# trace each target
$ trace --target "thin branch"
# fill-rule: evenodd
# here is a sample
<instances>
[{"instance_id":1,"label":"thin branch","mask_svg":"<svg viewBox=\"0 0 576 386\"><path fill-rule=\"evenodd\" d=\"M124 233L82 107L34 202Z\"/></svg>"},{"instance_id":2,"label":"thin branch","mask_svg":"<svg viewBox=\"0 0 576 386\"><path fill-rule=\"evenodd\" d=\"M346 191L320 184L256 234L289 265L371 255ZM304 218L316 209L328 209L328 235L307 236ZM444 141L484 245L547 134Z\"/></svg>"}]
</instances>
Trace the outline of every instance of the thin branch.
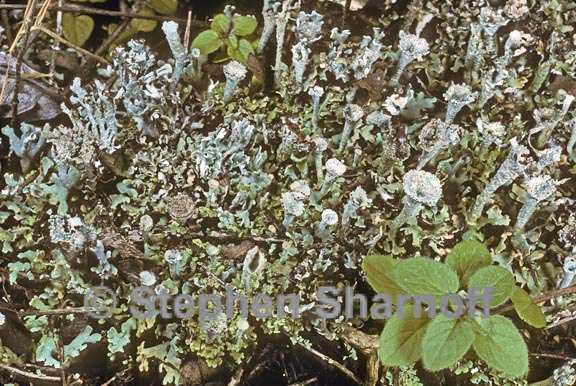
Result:
<instances>
[{"instance_id":1,"label":"thin branch","mask_svg":"<svg viewBox=\"0 0 576 386\"><path fill-rule=\"evenodd\" d=\"M58 377L44 375L40 375L33 373L21 370L17 368L2 364L0 364L0 369L3 369L10 372L27 378L48 381L60 382L62 378Z\"/></svg>"},{"instance_id":2,"label":"thin branch","mask_svg":"<svg viewBox=\"0 0 576 386\"><path fill-rule=\"evenodd\" d=\"M299 342L299 345L307 350L311 353L327 363L332 366L335 367L352 380L358 385L362 385L364 383L358 379L351 371L341 364L333 359L318 351L311 347L307 347Z\"/></svg>"},{"instance_id":3,"label":"thin branch","mask_svg":"<svg viewBox=\"0 0 576 386\"><path fill-rule=\"evenodd\" d=\"M131 22L131 19L127 16L124 21L115 29L101 45L96 51L95 54L99 56L103 55L106 51L117 39L128 26ZM144 5L144 0L137 0L132 8L133 12L132 15L137 14Z\"/></svg>"},{"instance_id":4,"label":"thin branch","mask_svg":"<svg viewBox=\"0 0 576 386\"><path fill-rule=\"evenodd\" d=\"M78 5L71 5L59 6L49 6L49 11L74 12L90 15L99 15L117 17L136 18L141 19L161 21L173 21L181 23L187 22L187 19L178 17L157 15L139 15L132 12L113 11ZM22 4L0 4L0 10L14 10L25 9L26 6ZM205 27L209 26L209 23L197 20L191 20L192 25L200 27Z\"/></svg>"},{"instance_id":5,"label":"thin branch","mask_svg":"<svg viewBox=\"0 0 576 386\"><path fill-rule=\"evenodd\" d=\"M83 307L77 308L56 309L46 310L31 310L19 312L20 317L28 316L61 315L78 314L82 314L87 313L91 310Z\"/></svg>"},{"instance_id":6,"label":"thin branch","mask_svg":"<svg viewBox=\"0 0 576 386\"><path fill-rule=\"evenodd\" d=\"M53 38L61 43L66 45L91 58L105 65L110 64L105 59L86 50L68 41L52 31L44 27L40 26L35 28L35 30L38 30Z\"/></svg>"},{"instance_id":7,"label":"thin branch","mask_svg":"<svg viewBox=\"0 0 576 386\"><path fill-rule=\"evenodd\" d=\"M572 285L572 286L565 288L553 290L532 298L533 302L537 304L543 303L547 301L568 295L576 293L576 285ZM513 310L514 306L511 304L506 306L505 306L495 310L495 314L501 314Z\"/></svg>"},{"instance_id":8,"label":"thin branch","mask_svg":"<svg viewBox=\"0 0 576 386\"><path fill-rule=\"evenodd\" d=\"M551 324L546 326L545 329L548 330L555 328L564 324L569 323L575 320L576 320L576 315L571 315L571 316L563 318Z\"/></svg>"},{"instance_id":9,"label":"thin branch","mask_svg":"<svg viewBox=\"0 0 576 386\"><path fill-rule=\"evenodd\" d=\"M531 353L529 354L530 356L546 358L557 359L568 361L571 360L576 359L576 358L568 356L563 354L547 353Z\"/></svg>"},{"instance_id":10,"label":"thin branch","mask_svg":"<svg viewBox=\"0 0 576 386\"><path fill-rule=\"evenodd\" d=\"M27 5L26 11L24 15L24 22L19 31L13 43L13 48L17 45L19 36L23 36L23 43L18 52L16 60L14 86L11 103L11 124L13 128L16 128L17 121L18 97L21 79L20 75L22 67L22 63L24 55L28 47L30 32L32 25L32 21L31 17L36 7L37 0L31 0Z\"/></svg>"},{"instance_id":11,"label":"thin branch","mask_svg":"<svg viewBox=\"0 0 576 386\"><path fill-rule=\"evenodd\" d=\"M13 41L13 37L10 22L8 16L7 10L4 9L0 11L0 15L2 22L4 25L4 27L7 39L11 45ZM2 4L0 4L0 6L4 4L4 0L2 0Z\"/></svg>"}]
</instances>

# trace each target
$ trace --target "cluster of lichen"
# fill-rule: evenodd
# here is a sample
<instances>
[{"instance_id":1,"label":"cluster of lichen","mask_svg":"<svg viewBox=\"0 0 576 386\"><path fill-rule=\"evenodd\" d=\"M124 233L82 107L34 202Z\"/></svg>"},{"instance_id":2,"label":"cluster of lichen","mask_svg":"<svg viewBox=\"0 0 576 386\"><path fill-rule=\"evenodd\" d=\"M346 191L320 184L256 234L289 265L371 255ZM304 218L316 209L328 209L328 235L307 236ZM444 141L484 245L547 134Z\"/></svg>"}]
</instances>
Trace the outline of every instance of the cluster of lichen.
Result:
<instances>
[{"instance_id":1,"label":"cluster of lichen","mask_svg":"<svg viewBox=\"0 0 576 386\"><path fill-rule=\"evenodd\" d=\"M340 328L351 322L340 319L325 323L311 314L316 289L323 285L354 285L363 281L359 265L366 253L443 255L459 238L483 239L499 262L534 294L553 288L570 273L556 257L574 254L573 185L565 183L574 173L575 121L570 119L576 70L576 36L569 21L576 19L576 8L567 1L530 2L510 0L499 10L481 1L464 2L454 9L450 1L423 1L405 14L382 17L368 34L355 40L347 29L331 28L319 13L300 11L298 1L265 2L262 45L278 37L273 94L258 93L258 79L241 62L229 61L218 79L202 73L202 64L210 60L198 50L184 48L174 22L163 26L175 59L160 61L143 42L133 41L115 51L112 66L100 69L100 78L88 84L72 83L70 100L63 108L71 124L42 128L24 124L18 133L8 126L1 131L22 168L2 172L4 186L0 192L0 242L12 286L23 280L43 280L44 288L34 292L29 304L40 311L76 303L91 287L103 284L114 288L120 300L112 318L91 325L100 333L82 335L85 342L105 341L112 360L130 344L136 344L140 369L145 372L151 357L161 362L165 383L179 383L179 368L184 357L192 352L212 366L243 361L266 335L284 334L296 342L305 342L303 331L313 330L334 340ZM136 320L129 315L127 293L140 284L173 294L224 293L227 285L240 293L299 294L305 316L300 319L223 318L206 328L194 317L186 321ZM35 352L37 362L57 367L69 359L57 353L57 333L46 317L26 317L26 324L38 337ZM290 23L297 40L291 48L284 47ZM403 22L399 34L388 32L395 18Z\"/></svg>"}]
</instances>

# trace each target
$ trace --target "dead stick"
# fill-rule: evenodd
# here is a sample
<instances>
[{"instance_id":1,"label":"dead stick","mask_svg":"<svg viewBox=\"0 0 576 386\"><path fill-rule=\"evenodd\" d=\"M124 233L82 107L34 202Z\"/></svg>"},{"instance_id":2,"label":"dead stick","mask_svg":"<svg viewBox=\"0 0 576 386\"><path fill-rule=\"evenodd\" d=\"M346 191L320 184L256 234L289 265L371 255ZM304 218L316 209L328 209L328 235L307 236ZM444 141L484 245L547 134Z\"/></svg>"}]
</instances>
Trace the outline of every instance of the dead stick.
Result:
<instances>
[{"instance_id":1,"label":"dead stick","mask_svg":"<svg viewBox=\"0 0 576 386\"><path fill-rule=\"evenodd\" d=\"M183 18L169 16L155 15L140 15L130 12L112 11L77 5L67 5L63 6L50 6L49 11L74 12L90 15L99 15L117 17L122 17L143 19L161 21L174 21L184 23L188 20ZM0 10L12 10L25 9L26 6L22 4L0 4ZM199 27L205 27L209 26L209 23L193 19L192 24Z\"/></svg>"},{"instance_id":2,"label":"dead stick","mask_svg":"<svg viewBox=\"0 0 576 386\"><path fill-rule=\"evenodd\" d=\"M308 347L300 343L298 344L307 350L311 353L329 364L334 367L338 369L356 383L356 384L361 385L363 384L351 371L338 362L322 353L318 351L311 347Z\"/></svg>"},{"instance_id":3,"label":"dead stick","mask_svg":"<svg viewBox=\"0 0 576 386\"><path fill-rule=\"evenodd\" d=\"M105 59L86 50L72 43L61 37L52 31L43 27L36 27L35 30L38 30L53 38L61 43L66 45L71 48L105 65L110 64Z\"/></svg>"},{"instance_id":4,"label":"dead stick","mask_svg":"<svg viewBox=\"0 0 576 386\"><path fill-rule=\"evenodd\" d=\"M55 309L49 310L31 310L19 312L19 317L29 316L33 316L56 315L63 315L78 314L82 314L90 312L90 310L82 307L82 308Z\"/></svg>"},{"instance_id":5,"label":"dead stick","mask_svg":"<svg viewBox=\"0 0 576 386\"><path fill-rule=\"evenodd\" d=\"M561 354L549 353L531 353L528 355L536 357L549 358L555 359L566 360L566 361L576 359L576 358Z\"/></svg>"},{"instance_id":6,"label":"dead stick","mask_svg":"<svg viewBox=\"0 0 576 386\"><path fill-rule=\"evenodd\" d=\"M539 304L554 299L564 296L576 293L576 285L574 285L569 287L550 291L543 294L535 297L532 299L534 303ZM515 307L512 305L508 305L496 310L495 313L498 314L504 313L512 310Z\"/></svg>"},{"instance_id":7,"label":"dead stick","mask_svg":"<svg viewBox=\"0 0 576 386\"><path fill-rule=\"evenodd\" d=\"M130 18L126 17L126 18L112 33L102 44L95 52L96 55L101 56L108 48L110 46L115 42L120 35L128 26L131 22ZM137 14L140 10L144 4L143 0L137 0L133 6L132 11L133 9L133 14Z\"/></svg>"},{"instance_id":8,"label":"dead stick","mask_svg":"<svg viewBox=\"0 0 576 386\"><path fill-rule=\"evenodd\" d=\"M10 372L27 378L40 380L49 381L60 382L61 378L60 377L56 377L44 375L40 375L33 373L21 370L14 367L8 366L9 365L0 364L0 368Z\"/></svg>"},{"instance_id":9,"label":"dead stick","mask_svg":"<svg viewBox=\"0 0 576 386\"><path fill-rule=\"evenodd\" d=\"M10 44L13 42L13 37L9 19L8 16L7 10L3 9L0 13L0 16L4 25L5 30L7 39ZM2 0L2 4L0 4L0 5L4 5L4 0Z\"/></svg>"},{"instance_id":10,"label":"dead stick","mask_svg":"<svg viewBox=\"0 0 576 386\"><path fill-rule=\"evenodd\" d=\"M36 0L30 0L29 5L25 14L24 25L20 28L24 28L23 43L18 53L15 71L14 87L11 104L11 124L13 128L17 128L17 119L18 97L20 85L20 76L23 58L28 46L30 31L32 24L30 17L33 13L36 7ZM17 43L15 39L15 44Z\"/></svg>"}]
</instances>

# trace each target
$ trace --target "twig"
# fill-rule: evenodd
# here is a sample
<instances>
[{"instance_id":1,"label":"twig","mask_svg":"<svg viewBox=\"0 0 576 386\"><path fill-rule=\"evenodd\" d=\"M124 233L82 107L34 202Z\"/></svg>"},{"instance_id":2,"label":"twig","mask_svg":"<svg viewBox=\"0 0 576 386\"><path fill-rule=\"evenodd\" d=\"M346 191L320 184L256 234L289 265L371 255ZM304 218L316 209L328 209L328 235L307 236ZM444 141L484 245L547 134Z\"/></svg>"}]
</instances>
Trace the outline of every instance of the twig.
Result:
<instances>
[{"instance_id":1,"label":"twig","mask_svg":"<svg viewBox=\"0 0 576 386\"><path fill-rule=\"evenodd\" d=\"M548 353L530 353L529 355L531 356L538 357L556 359L564 360L567 361L575 359L575 358L562 354Z\"/></svg>"},{"instance_id":2,"label":"twig","mask_svg":"<svg viewBox=\"0 0 576 386\"><path fill-rule=\"evenodd\" d=\"M553 290L545 293L541 295L537 296L532 299L534 303L539 304L554 299L564 296L576 293L576 285L572 285L572 286L560 289ZM501 314L510 311L514 309L514 305L508 305L495 310L495 314Z\"/></svg>"},{"instance_id":3,"label":"twig","mask_svg":"<svg viewBox=\"0 0 576 386\"><path fill-rule=\"evenodd\" d=\"M56 65L56 60L57 52L60 51L60 40L56 39L54 43L53 50L51 54L50 61L50 65L49 72L51 76L55 73ZM56 17L56 35L61 37L63 33L62 21L63 17L63 13L60 11L58 11ZM61 6L63 0L58 0L58 5Z\"/></svg>"},{"instance_id":4,"label":"twig","mask_svg":"<svg viewBox=\"0 0 576 386\"><path fill-rule=\"evenodd\" d=\"M52 309L50 310L31 310L19 312L20 317L29 316L59 315L80 314L88 313L90 311L82 306L78 308Z\"/></svg>"},{"instance_id":5,"label":"twig","mask_svg":"<svg viewBox=\"0 0 576 386\"><path fill-rule=\"evenodd\" d=\"M373 353L378 349L379 345L379 337L376 335L370 335L363 332L355 328L351 327L345 327L341 337L349 344L359 350L365 355L369 355Z\"/></svg>"},{"instance_id":6,"label":"twig","mask_svg":"<svg viewBox=\"0 0 576 386\"><path fill-rule=\"evenodd\" d=\"M112 11L103 9L99 9L85 6L68 4L64 6L49 6L49 11L74 12L90 15L99 15L115 17L122 17L143 19L161 21L174 21L184 23L187 21L186 19L172 16L152 15L140 15L132 12ZM0 4L0 10L14 10L25 9L27 5L19 4ZM205 27L209 26L209 23L198 20L193 20L192 25L200 27Z\"/></svg>"},{"instance_id":7,"label":"twig","mask_svg":"<svg viewBox=\"0 0 576 386\"><path fill-rule=\"evenodd\" d=\"M228 234L206 234L198 232L190 232L185 235L191 238L205 239L209 239L216 240L220 242L238 242L248 240L252 241L256 243L264 243L268 244L277 243L282 243L287 240L272 237L250 236L240 236Z\"/></svg>"},{"instance_id":8,"label":"twig","mask_svg":"<svg viewBox=\"0 0 576 386\"><path fill-rule=\"evenodd\" d=\"M228 386L238 386L241 384L242 378L244 374L244 369L243 367L239 367L237 371L235 373L231 378L227 385Z\"/></svg>"},{"instance_id":9,"label":"twig","mask_svg":"<svg viewBox=\"0 0 576 386\"><path fill-rule=\"evenodd\" d=\"M27 378L48 381L59 382L61 381L61 377L56 377L44 375L40 375L33 373L21 370L17 368L2 364L0 364L0 368L10 372Z\"/></svg>"},{"instance_id":10,"label":"twig","mask_svg":"<svg viewBox=\"0 0 576 386\"><path fill-rule=\"evenodd\" d=\"M13 37L9 19L8 17L7 10L3 9L0 13L0 16L4 25L6 36L9 43L12 44L13 40ZM4 4L4 0L2 0L2 4L0 4L0 6Z\"/></svg>"},{"instance_id":11,"label":"twig","mask_svg":"<svg viewBox=\"0 0 576 386\"><path fill-rule=\"evenodd\" d=\"M131 19L127 16L125 19L110 35L100 46L95 53L98 56L102 56L106 51L116 40L127 27L131 23ZM137 0L133 6L132 11L133 9L133 14L137 14L140 10L144 4L144 0Z\"/></svg>"},{"instance_id":12,"label":"twig","mask_svg":"<svg viewBox=\"0 0 576 386\"><path fill-rule=\"evenodd\" d=\"M571 316L563 318L557 321L556 322L546 326L545 329L547 330L555 328L562 325L573 321L576 320L576 315L571 315Z\"/></svg>"},{"instance_id":13,"label":"twig","mask_svg":"<svg viewBox=\"0 0 576 386\"><path fill-rule=\"evenodd\" d=\"M345 22L347 20L349 12L350 12L351 6L351 0L346 0L344 8L343 17L343 22Z\"/></svg>"},{"instance_id":14,"label":"twig","mask_svg":"<svg viewBox=\"0 0 576 386\"><path fill-rule=\"evenodd\" d=\"M27 6L23 23L13 43L13 47L16 47L18 41L18 37L23 33L23 43L18 53L16 60L14 84L11 105L11 124L13 128L16 128L17 120L18 98L21 77L20 76L23 58L28 46L30 31L32 24L32 20L31 18L35 10L37 0L30 0Z\"/></svg>"},{"instance_id":15,"label":"twig","mask_svg":"<svg viewBox=\"0 0 576 386\"><path fill-rule=\"evenodd\" d=\"M189 11L187 17L186 27L185 31L184 40L184 46L186 50L186 52L188 52L190 47L190 40L192 21L192 11Z\"/></svg>"},{"instance_id":16,"label":"twig","mask_svg":"<svg viewBox=\"0 0 576 386\"><path fill-rule=\"evenodd\" d=\"M53 38L61 43L66 45L91 58L105 65L110 64L105 59L86 50L68 41L52 31L44 27L40 26L33 29L38 30Z\"/></svg>"},{"instance_id":17,"label":"twig","mask_svg":"<svg viewBox=\"0 0 576 386\"><path fill-rule=\"evenodd\" d=\"M307 347L299 342L299 345L307 350L311 353L327 363L332 366L338 369L356 383L356 384L361 385L363 384L351 371L338 362L322 353L318 351L311 347Z\"/></svg>"},{"instance_id":18,"label":"twig","mask_svg":"<svg viewBox=\"0 0 576 386\"><path fill-rule=\"evenodd\" d=\"M318 378L314 377L302 382L299 382L288 385L290 386L305 386L313 383L318 381Z\"/></svg>"}]
</instances>

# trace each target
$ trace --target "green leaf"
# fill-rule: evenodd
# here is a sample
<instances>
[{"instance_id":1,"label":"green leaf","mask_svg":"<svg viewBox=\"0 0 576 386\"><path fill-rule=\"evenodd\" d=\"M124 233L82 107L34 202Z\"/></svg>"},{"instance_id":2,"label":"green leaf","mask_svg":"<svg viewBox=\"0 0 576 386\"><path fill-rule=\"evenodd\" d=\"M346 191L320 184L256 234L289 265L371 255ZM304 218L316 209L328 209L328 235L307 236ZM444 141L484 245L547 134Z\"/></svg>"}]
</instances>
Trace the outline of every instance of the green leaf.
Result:
<instances>
[{"instance_id":1,"label":"green leaf","mask_svg":"<svg viewBox=\"0 0 576 386\"><path fill-rule=\"evenodd\" d=\"M397 264L397 261L390 256L380 255L367 255L362 263L362 267L367 276L367 281L376 292L382 294L386 294L394 298L398 295L405 293L397 283L392 274L393 270Z\"/></svg>"},{"instance_id":2,"label":"green leaf","mask_svg":"<svg viewBox=\"0 0 576 386\"><path fill-rule=\"evenodd\" d=\"M248 59L250 55L255 55L255 51L254 48L250 42L245 39L240 39L239 44L239 51L243 58L243 62L247 62Z\"/></svg>"},{"instance_id":3,"label":"green leaf","mask_svg":"<svg viewBox=\"0 0 576 386\"><path fill-rule=\"evenodd\" d=\"M88 343L94 343L100 341L101 335L97 333L93 334L92 333L93 330L91 326L86 326L80 333L80 334L73 339L69 344L64 346L64 356L67 360L76 357L86 348Z\"/></svg>"},{"instance_id":4,"label":"green leaf","mask_svg":"<svg viewBox=\"0 0 576 386\"><path fill-rule=\"evenodd\" d=\"M91 35L94 28L94 20L90 16L84 15L76 15L69 13L64 13L62 19L62 30L65 38L70 42L80 47L84 45Z\"/></svg>"},{"instance_id":5,"label":"green leaf","mask_svg":"<svg viewBox=\"0 0 576 386\"><path fill-rule=\"evenodd\" d=\"M511 297L512 302L517 313L522 320L534 327L538 328L542 328L546 326L546 321L545 316L540 307L535 303L533 301L526 291L521 288L516 287Z\"/></svg>"},{"instance_id":6,"label":"green leaf","mask_svg":"<svg viewBox=\"0 0 576 386\"><path fill-rule=\"evenodd\" d=\"M227 48L227 55L231 58L236 60L240 62L243 62L243 60L239 50L234 48L233 46L228 45Z\"/></svg>"},{"instance_id":7,"label":"green leaf","mask_svg":"<svg viewBox=\"0 0 576 386\"><path fill-rule=\"evenodd\" d=\"M492 264L492 259L490 253L486 246L479 242L474 240L466 240L455 245L446 258L446 263L454 269L458 274L463 283L466 283L471 275L480 268Z\"/></svg>"},{"instance_id":8,"label":"green leaf","mask_svg":"<svg viewBox=\"0 0 576 386\"><path fill-rule=\"evenodd\" d=\"M158 23L157 21L148 19L136 19L132 19L130 23L133 29L140 32L149 32L153 31L156 27ZM146 7L137 13L140 15L145 15L150 16L155 14L150 8Z\"/></svg>"},{"instance_id":9,"label":"green leaf","mask_svg":"<svg viewBox=\"0 0 576 386\"><path fill-rule=\"evenodd\" d=\"M214 18L211 24L211 29L216 32L221 36L227 36L231 27L231 22L230 18L223 14L217 14Z\"/></svg>"},{"instance_id":10,"label":"green leaf","mask_svg":"<svg viewBox=\"0 0 576 386\"><path fill-rule=\"evenodd\" d=\"M474 341L474 333L469 322L439 315L433 319L427 328L422 342L423 350L422 358L425 368L431 371L438 371L449 367L455 363L464 356L471 346Z\"/></svg>"},{"instance_id":11,"label":"green leaf","mask_svg":"<svg viewBox=\"0 0 576 386\"><path fill-rule=\"evenodd\" d=\"M239 41L238 43L238 39L235 35L231 35L227 37L226 42L229 47L233 47L234 49L238 49Z\"/></svg>"},{"instance_id":12,"label":"green leaf","mask_svg":"<svg viewBox=\"0 0 576 386\"><path fill-rule=\"evenodd\" d=\"M234 34L238 36L247 36L253 33L257 26L257 18L250 16L236 16L233 18Z\"/></svg>"},{"instance_id":13,"label":"green leaf","mask_svg":"<svg viewBox=\"0 0 576 386\"><path fill-rule=\"evenodd\" d=\"M178 6L178 0L148 0L148 6L158 13L164 15L173 15L176 13Z\"/></svg>"},{"instance_id":14,"label":"green leaf","mask_svg":"<svg viewBox=\"0 0 576 386\"><path fill-rule=\"evenodd\" d=\"M470 277L468 285L469 288L477 288L483 291L487 288L492 288L492 297L491 306L494 307L500 305L509 299L515 287L515 281L513 275L507 270L498 266L490 266L481 268Z\"/></svg>"},{"instance_id":15,"label":"green leaf","mask_svg":"<svg viewBox=\"0 0 576 386\"><path fill-rule=\"evenodd\" d=\"M211 30L207 30L202 32L193 40L192 45L193 48L198 48L203 55L207 55L217 50L222 46L222 42L219 36L215 31Z\"/></svg>"},{"instance_id":16,"label":"green leaf","mask_svg":"<svg viewBox=\"0 0 576 386\"><path fill-rule=\"evenodd\" d=\"M450 293L454 293L458 291L459 287L459 281L458 276L452 268L445 264L423 257L414 257L405 260L399 261L393 271L393 276L395 277L398 284L405 292L411 295L432 295L441 296Z\"/></svg>"},{"instance_id":17,"label":"green leaf","mask_svg":"<svg viewBox=\"0 0 576 386\"><path fill-rule=\"evenodd\" d=\"M483 360L491 367L511 377L519 377L527 373L528 369L528 349L520 333L511 321L504 317L499 315L493 315L486 319L482 319L478 321L479 328L474 341L473 347L479 357Z\"/></svg>"},{"instance_id":18,"label":"green leaf","mask_svg":"<svg viewBox=\"0 0 576 386\"><path fill-rule=\"evenodd\" d=\"M407 308L403 316L399 318L396 314L388 320L380 336L378 354L381 362L386 366L407 366L412 364L419 360L422 354L422 340L425 332L430 320L426 318L414 318L412 308Z\"/></svg>"}]
</instances>

